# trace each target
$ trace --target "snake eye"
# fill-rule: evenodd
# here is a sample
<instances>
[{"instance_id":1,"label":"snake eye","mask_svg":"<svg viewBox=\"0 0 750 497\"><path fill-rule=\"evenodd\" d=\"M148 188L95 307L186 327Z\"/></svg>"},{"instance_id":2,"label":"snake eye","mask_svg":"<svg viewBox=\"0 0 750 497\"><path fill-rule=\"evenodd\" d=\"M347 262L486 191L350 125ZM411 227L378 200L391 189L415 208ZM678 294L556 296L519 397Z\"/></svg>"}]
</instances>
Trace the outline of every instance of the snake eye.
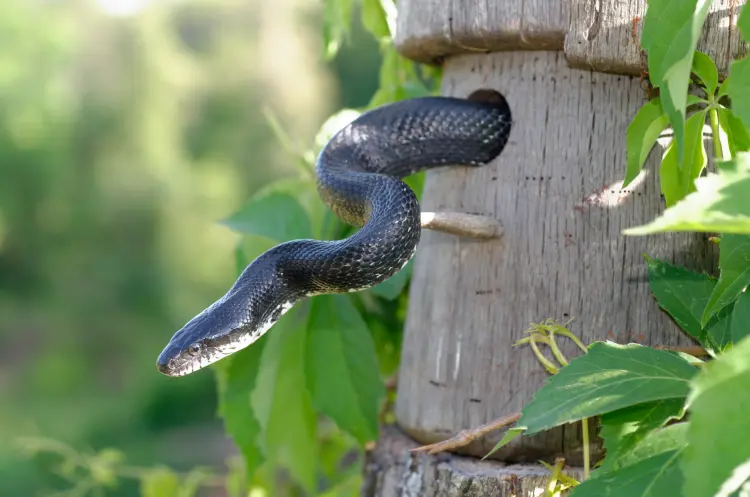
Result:
<instances>
[{"instance_id":1,"label":"snake eye","mask_svg":"<svg viewBox=\"0 0 750 497\"><path fill-rule=\"evenodd\" d=\"M200 352L201 348L199 343L196 342L189 346L188 351L189 354L193 356L197 356Z\"/></svg>"}]
</instances>

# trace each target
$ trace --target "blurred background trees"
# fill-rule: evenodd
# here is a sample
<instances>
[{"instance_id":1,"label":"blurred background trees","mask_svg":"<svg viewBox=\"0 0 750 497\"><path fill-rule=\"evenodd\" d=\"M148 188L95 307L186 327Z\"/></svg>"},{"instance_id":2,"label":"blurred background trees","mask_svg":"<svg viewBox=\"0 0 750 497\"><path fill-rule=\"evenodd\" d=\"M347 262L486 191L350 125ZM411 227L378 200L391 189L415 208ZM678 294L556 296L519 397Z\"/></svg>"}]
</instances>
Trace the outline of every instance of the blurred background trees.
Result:
<instances>
[{"instance_id":1,"label":"blurred background trees","mask_svg":"<svg viewBox=\"0 0 750 497\"><path fill-rule=\"evenodd\" d=\"M233 252L239 236L218 223L267 182L293 172L290 155L280 147L264 115L273 114L295 141L306 148L325 119L338 108L365 106L379 86L380 55L377 44L355 21L351 39L330 62L323 59L322 2L311 0L119 0L4 0L0 5L0 300L0 496L46 495L67 484L50 470L49 459L21 459L10 439L19 435L50 436L80 447L118 446L134 464L163 464L186 470L197 465L222 465L225 458L236 451L216 415L216 394L213 374L195 374L177 381L155 373L155 358L173 332L227 289L237 274ZM137 495L135 481L106 495Z\"/></svg>"}]
</instances>

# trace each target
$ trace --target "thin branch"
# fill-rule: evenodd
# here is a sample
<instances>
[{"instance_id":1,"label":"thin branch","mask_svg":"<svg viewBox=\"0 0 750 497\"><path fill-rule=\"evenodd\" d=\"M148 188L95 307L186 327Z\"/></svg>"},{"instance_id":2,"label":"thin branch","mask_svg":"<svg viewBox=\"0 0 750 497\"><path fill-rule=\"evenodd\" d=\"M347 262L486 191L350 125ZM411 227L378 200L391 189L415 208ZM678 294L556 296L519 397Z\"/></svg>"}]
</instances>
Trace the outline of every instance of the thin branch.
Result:
<instances>
[{"instance_id":1,"label":"thin branch","mask_svg":"<svg viewBox=\"0 0 750 497\"><path fill-rule=\"evenodd\" d=\"M446 233L468 238L483 239L490 239L502 237L503 232L502 226L499 221L491 217L479 215L453 212L421 212L421 224L422 228Z\"/></svg>"},{"instance_id":2,"label":"thin branch","mask_svg":"<svg viewBox=\"0 0 750 497\"><path fill-rule=\"evenodd\" d=\"M440 442L411 449L411 452L426 452L430 455L445 451L454 449L465 446L491 432L508 426L516 422L520 417L522 413L517 413L499 418L477 427L459 432L456 436Z\"/></svg>"}]
</instances>

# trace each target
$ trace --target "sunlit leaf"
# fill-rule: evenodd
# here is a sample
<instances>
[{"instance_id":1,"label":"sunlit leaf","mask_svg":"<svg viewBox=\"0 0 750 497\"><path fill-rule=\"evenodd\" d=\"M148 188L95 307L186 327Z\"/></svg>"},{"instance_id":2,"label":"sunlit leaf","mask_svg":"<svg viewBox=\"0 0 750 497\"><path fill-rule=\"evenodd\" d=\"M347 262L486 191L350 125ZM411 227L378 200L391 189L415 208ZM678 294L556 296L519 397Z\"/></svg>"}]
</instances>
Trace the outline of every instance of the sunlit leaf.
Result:
<instances>
[{"instance_id":1,"label":"sunlit leaf","mask_svg":"<svg viewBox=\"0 0 750 497\"><path fill-rule=\"evenodd\" d=\"M687 195L695 190L694 182L705 167L707 158L703 142L703 128L707 111L705 109L695 113L689 117L686 124L685 139L685 160L681 166L678 162L675 140L671 142L663 158L660 170L661 189L664 194L667 207L672 206Z\"/></svg>"},{"instance_id":2,"label":"sunlit leaf","mask_svg":"<svg viewBox=\"0 0 750 497\"><path fill-rule=\"evenodd\" d=\"M283 242L295 239L304 239L312 237L310 221L307 214L294 197L286 194L276 192L258 197L254 197L237 212L221 222L234 231L254 235L263 236L276 241Z\"/></svg>"},{"instance_id":3,"label":"sunlit leaf","mask_svg":"<svg viewBox=\"0 0 750 497\"><path fill-rule=\"evenodd\" d=\"M749 476L747 462L750 458L750 394L750 338L737 343L732 349L705 365L692 382L692 390L688 400L690 407L690 426L688 434L688 446L684 453L682 464L685 480L682 492L685 497L695 497L714 496L724 484L725 495L731 495ZM728 481L734 471L741 467L741 478L735 479L734 486Z\"/></svg>"},{"instance_id":4,"label":"sunlit leaf","mask_svg":"<svg viewBox=\"0 0 750 497\"><path fill-rule=\"evenodd\" d=\"M648 65L650 78L653 85L661 90L662 105L674 129L678 162L682 165L685 155L684 151L685 137L685 113L687 94L694 53L710 4L709 0L650 0L646 12L641 40L641 44L648 54Z\"/></svg>"},{"instance_id":5,"label":"sunlit leaf","mask_svg":"<svg viewBox=\"0 0 750 497\"><path fill-rule=\"evenodd\" d=\"M716 90L718 83L718 71L712 59L707 55L701 52L696 51L694 54L692 66L692 72L695 73L702 82L706 89L707 94L712 95Z\"/></svg>"},{"instance_id":6,"label":"sunlit leaf","mask_svg":"<svg viewBox=\"0 0 750 497\"><path fill-rule=\"evenodd\" d=\"M307 320L309 316L309 301L303 301L281 318L267 334L268 339L261 356L256 386L251 395L251 405L262 430L258 440L266 459L273 464L287 469L293 479L310 493L315 487L316 463L316 417L307 388L305 373L305 354L307 335Z\"/></svg>"},{"instance_id":7,"label":"sunlit leaf","mask_svg":"<svg viewBox=\"0 0 750 497\"><path fill-rule=\"evenodd\" d=\"M733 310L731 325L731 336L732 342L736 344L750 334L750 292L747 291L740 294Z\"/></svg>"},{"instance_id":8,"label":"sunlit leaf","mask_svg":"<svg viewBox=\"0 0 750 497\"><path fill-rule=\"evenodd\" d=\"M604 447L607 453L604 461L597 471L598 475L618 469L627 465L628 460L624 460L624 456L643 440L672 419L678 419L682 416L684 407L684 399L678 398L660 400L637 405L607 413L601 416L601 428L600 435L604 441Z\"/></svg>"},{"instance_id":9,"label":"sunlit leaf","mask_svg":"<svg viewBox=\"0 0 750 497\"><path fill-rule=\"evenodd\" d=\"M734 160L722 163L717 174L710 173L696 180L696 191L665 211L660 217L645 225L624 230L625 235L643 235L671 231L693 231L750 234L750 160L750 154L746 152L737 155Z\"/></svg>"},{"instance_id":10,"label":"sunlit leaf","mask_svg":"<svg viewBox=\"0 0 750 497\"><path fill-rule=\"evenodd\" d=\"M142 497L154 497L177 496L180 488L180 483L178 475L168 468L158 468L149 471L141 480L140 489L140 493Z\"/></svg>"},{"instance_id":11,"label":"sunlit leaf","mask_svg":"<svg viewBox=\"0 0 750 497\"><path fill-rule=\"evenodd\" d=\"M636 114L627 131L627 166L625 179L623 185L625 187L638 176L644 164L658 137L669 126L669 119L661 108L661 100L657 97L643 105Z\"/></svg>"},{"instance_id":12,"label":"sunlit leaf","mask_svg":"<svg viewBox=\"0 0 750 497\"><path fill-rule=\"evenodd\" d=\"M361 13L362 23L366 30L370 32L376 39L390 38L391 34L386 13L381 2L393 0L362 0L362 11Z\"/></svg>"},{"instance_id":13,"label":"sunlit leaf","mask_svg":"<svg viewBox=\"0 0 750 497\"><path fill-rule=\"evenodd\" d=\"M720 108L717 110L720 129L726 134L730 153L734 157L738 152L750 150L750 134L745 126L739 118L735 116L733 112L725 108Z\"/></svg>"},{"instance_id":14,"label":"sunlit leaf","mask_svg":"<svg viewBox=\"0 0 750 497\"><path fill-rule=\"evenodd\" d=\"M223 418L226 433L232 437L244 459L246 473L251 476L263 462L264 458L258 443L258 438L261 432L261 427L251 405L251 395L257 383L261 358L267 339L267 334L251 345L216 363L215 369L217 373L219 414Z\"/></svg>"},{"instance_id":15,"label":"sunlit leaf","mask_svg":"<svg viewBox=\"0 0 750 497\"><path fill-rule=\"evenodd\" d=\"M662 497L676 495L674 490L683 486L683 476L680 467L681 456L685 450L687 426L684 422L664 428L643 440L632 451L627 454L629 459L623 461L623 466L616 470L600 474L598 469L593 478L583 482L571 491L571 497Z\"/></svg>"},{"instance_id":16,"label":"sunlit leaf","mask_svg":"<svg viewBox=\"0 0 750 497\"><path fill-rule=\"evenodd\" d=\"M526 428L526 433L531 434L563 424L621 409L630 406L656 400L682 398L688 394L689 382L697 370L677 354L635 344L621 345L608 342L596 342L589 347L589 352L570 361L570 364L548 379L544 386L536 393L532 401L523 408L522 415L517 424L519 428Z\"/></svg>"},{"instance_id":17,"label":"sunlit leaf","mask_svg":"<svg viewBox=\"0 0 750 497\"><path fill-rule=\"evenodd\" d=\"M719 264L721 272L720 276L702 315L702 324L706 323L713 316L725 307L736 300L739 295L750 283L750 235L736 235L728 234L721 237Z\"/></svg>"},{"instance_id":18,"label":"sunlit leaf","mask_svg":"<svg viewBox=\"0 0 750 497\"><path fill-rule=\"evenodd\" d=\"M676 266L646 256L650 288L654 297L661 308L668 313L677 324L687 333L697 340L706 349L721 349L729 343L729 334L730 318L729 313L721 313L710 320L705 328L701 323L701 318L718 281L704 273L697 273L680 266Z\"/></svg>"},{"instance_id":19,"label":"sunlit leaf","mask_svg":"<svg viewBox=\"0 0 750 497\"><path fill-rule=\"evenodd\" d=\"M627 133L627 164L626 173L623 188L636 178L642 169L649 154L661 133L669 126L669 119L662 109L660 97L656 97L645 104L639 109L628 128ZM688 95L687 107L705 101L697 96Z\"/></svg>"},{"instance_id":20,"label":"sunlit leaf","mask_svg":"<svg viewBox=\"0 0 750 497\"><path fill-rule=\"evenodd\" d=\"M386 393L380 375L374 347L368 328L357 310L352 304L349 295L323 295L313 299L309 325L306 354L307 380L314 404L319 410L333 419L339 427L352 435L362 444L377 439L379 407Z\"/></svg>"}]
</instances>

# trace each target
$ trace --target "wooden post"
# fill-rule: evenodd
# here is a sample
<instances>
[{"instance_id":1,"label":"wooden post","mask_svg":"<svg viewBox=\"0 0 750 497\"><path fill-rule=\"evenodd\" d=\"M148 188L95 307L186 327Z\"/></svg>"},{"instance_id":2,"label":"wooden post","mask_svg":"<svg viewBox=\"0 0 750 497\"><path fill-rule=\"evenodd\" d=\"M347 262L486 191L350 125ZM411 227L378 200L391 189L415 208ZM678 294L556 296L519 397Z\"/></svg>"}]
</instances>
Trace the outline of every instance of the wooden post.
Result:
<instances>
[{"instance_id":1,"label":"wooden post","mask_svg":"<svg viewBox=\"0 0 750 497\"><path fill-rule=\"evenodd\" d=\"M422 210L476 213L497 219L503 227L503 237L477 241L425 230L415 260L398 386L396 426L385 429L367 465L364 495L376 497L413 496L537 496L547 471L535 461L564 457L568 465L581 465L580 423L517 440L491 456L503 462L480 461L503 434L495 433L448 454L430 456L408 452L409 447L441 441L465 430L521 410L548 377L528 348L512 348L531 322L574 319L569 328L587 344L598 339L668 346L693 344L657 306L650 295L643 253L696 269L714 270L717 254L705 235L688 233L626 238L620 230L652 220L664 209L658 181L659 152L651 155L644 174L625 190L620 188L625 172L627 125L647 98L638 76L645 67L639 44L645 0L494 0L399 0L397 48L415 61L444 64L443 94L466 97L480 88L500 91L510 103L515 124L508 145L499 158L486 168L447 168L427 173ZM733 12L743 1L714 1L699 48L715 58L722 73L741 48ZM601 445L592 430L593 461L601 457ZM574 344L562 342L563 352L571 358L578 354Z\"/></svg>"}]
</instances>

